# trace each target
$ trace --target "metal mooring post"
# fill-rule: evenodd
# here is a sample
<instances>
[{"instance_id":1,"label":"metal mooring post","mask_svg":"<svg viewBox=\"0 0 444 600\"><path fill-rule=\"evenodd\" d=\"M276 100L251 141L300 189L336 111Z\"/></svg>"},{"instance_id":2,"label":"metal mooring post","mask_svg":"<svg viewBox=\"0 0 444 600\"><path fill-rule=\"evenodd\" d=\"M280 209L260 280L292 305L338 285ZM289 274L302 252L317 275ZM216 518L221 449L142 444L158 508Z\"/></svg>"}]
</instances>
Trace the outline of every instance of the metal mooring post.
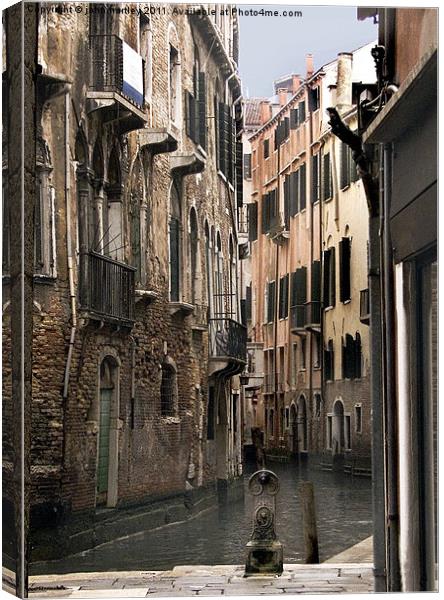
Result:
<instances>
[{"instance_id":1,"label":"metal mooring post","mask_svg":"<svg viewBox=\"0 0 444 600\"><path fill-rule=\"evenodd\" d=\"M253 529L250 541L246 545L247 554L245 572L245 577L257 574L281 575L283 571L283 545L278 541L275 529L276 505L276 496L280 487L278 477L271 471L263 469L254 473L249 479L249 491L254 496Z\"/></svg>"}]
</instances>

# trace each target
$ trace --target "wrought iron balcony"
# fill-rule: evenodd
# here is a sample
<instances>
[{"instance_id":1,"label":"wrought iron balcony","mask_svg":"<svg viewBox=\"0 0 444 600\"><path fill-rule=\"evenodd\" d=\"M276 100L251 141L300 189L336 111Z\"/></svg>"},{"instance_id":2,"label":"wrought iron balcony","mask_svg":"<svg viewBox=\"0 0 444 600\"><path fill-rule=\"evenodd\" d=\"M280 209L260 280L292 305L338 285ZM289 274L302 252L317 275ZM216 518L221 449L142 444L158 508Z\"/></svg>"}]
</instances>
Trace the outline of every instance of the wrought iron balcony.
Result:
<instances>
[{"instance_id":1,"label":"wrought iron balcony","mask_svg":"<svg viewBox=\"0 0 444 600\"><path fill-rule=\"evenodd\" d=\"M82 287L81 302L82 308L88 311L90 317L126 326L132 326L134 321L135 285L135 268L94 252L90 252L82 257Z\"/></svg>"},{"instance_id":2,"label":"wrought iron balcony","mask_svg":"<svg viewBox=\"0 0 444 600\"><path fill-rule=\"evenodd\" d=\"M209 322L209 350L210 358L215 359L224 360L228 359L244 363L246 363L247 343L247 328L240 323L230 318L212 318Z\"/></svg>"},{"instance_id":3,"label":"wrought iron balcony","mask_svg":"<svg viewBox=\"0 0 444 600\"><path fill-rule=\"evenodd\" d=\"M144 62L141 56L136 52L118 36L109 34L90 35L91 67L90 84L87 96L93 104L89 110L101 109L104 115L105 120L116 119L121 122L122 132L143 127L148 117L143 113L145 91Z\"/></svg>"},{"instance_id":4,"label":"wrought iron balcony","mask_svg":"<svg viewBox=\"0 0 444 600\"><path fill-rule=\"evenodd\" d=\"M370 317L369 294L369 288L360 291L360 321L364 324L370 324Z\"/></svg>"},{"instance_id":5,"label":"wrought iron balcony","mask_svg":"<svg viewBox=\"0 0 444 600\"><path fill-rule=\"evenodd\" d=\"M315 331L319 331L320 327L321 319L321 305L320 301L311 301L306 304L305 309L305 328L309 330Z\"/></svg>"}]
</instances>

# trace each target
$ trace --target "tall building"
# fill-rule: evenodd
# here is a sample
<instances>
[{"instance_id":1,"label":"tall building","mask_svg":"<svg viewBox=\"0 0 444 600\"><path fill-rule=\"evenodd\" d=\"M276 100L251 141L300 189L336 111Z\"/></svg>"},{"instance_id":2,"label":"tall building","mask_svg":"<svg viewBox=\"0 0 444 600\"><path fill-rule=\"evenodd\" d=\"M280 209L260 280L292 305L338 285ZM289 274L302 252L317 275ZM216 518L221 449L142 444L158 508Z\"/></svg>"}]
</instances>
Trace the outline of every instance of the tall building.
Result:
<instances>
[{"instance_id":1,"label":"tall building","mask_svg":"<svg viewBox=\"0 0 444 600\"><path fill-rule=\"evenodd\" d=\"M237 213L241 203L241 170L234 164L242 127L240 81L235 67L238 59L238 20L228 11L210 16L197 11L181 15L169 5L145 12L137 5L81 4L82 12L56 11L44 3L39 5L36 93L36 177L34 243L32 376L31 515L31 560L55 558L131 532L135 524L126 509L141 505L140 520L148 528L193 515L217 500L238 492L242 467L240 385L238 376L246 363L246 329L241 323L237 276L238 250ZM10 363L10 239L8 186L14 174L8 171L8 151L13 143L6 125L3 164L3 306L4 490L6 514L11 511L13 493L12 386ZM6 56L10 58L13 44L6 11ZM14 559L13 530L4 551ZM7 61L4 82L15 77ZM8 102L6 84L6 111L15 110Z\"/></svg>"},{"instance_id":2,"label":"tall building","mask_svg":"<svg viewBox=\"0 0 444 600\"><path fill-rule=\"evenodd\" d=\"M251 261L251 321L249 325L249 339L263 346L264 379L257 403L263 407L265 444L269 454L295 455L306 460L310 456L330 467L333 463L351 469L357 468L358 456L370 459L370 410L368 386L368 337L366 321L360 319L360 292L367 288L366 244L368 236L366 214L360 219L365 196L350 163L349 153L343 155L328 126L326 108L340 102L348 119L356 121L357 83L374 81L375 77L369 44L314 71L312 55L307 55L305 80L296 75L275 82L280 108L274 113L269 109L269 119L249 137L252 156L252 189L248 203L248 219Z\"/></svg>"},{"instance_id":3,"label":"tall building","mask_svg":"<svg viewBox=\"0 0 444 600\"><path fill-rule=\"evenodd\" d=\"M367 184L370 213L371 302L372 362L372 397L375 476L380 480L374 491L374 558L376 577L376 591L433 591L437 589L438 542L437 537L437 231L437 9L359 8L358 18L376 17L379 24L379 40L374 52L378 76L377 87L363 91L359 109L360 130L363 147L364 177L373 180L373 186Z\"/></svg>"}]
</instances>

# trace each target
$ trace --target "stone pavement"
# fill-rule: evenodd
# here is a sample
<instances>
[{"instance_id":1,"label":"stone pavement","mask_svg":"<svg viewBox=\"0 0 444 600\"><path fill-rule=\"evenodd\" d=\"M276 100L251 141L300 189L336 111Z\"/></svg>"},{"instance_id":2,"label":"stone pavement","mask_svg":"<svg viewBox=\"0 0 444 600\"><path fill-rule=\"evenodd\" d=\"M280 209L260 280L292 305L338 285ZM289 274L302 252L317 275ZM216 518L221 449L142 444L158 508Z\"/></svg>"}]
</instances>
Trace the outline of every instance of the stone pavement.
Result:
<instances>
[{"instance_id":1,"label":"stone pavement","mask_svg":"<svg viewBox=\"0 0 444 600\"><path fill-rule=\"evenodd\" d=\"M221 565L215 566L178 566L169 571L145 571L81 573L62 575L44 575L31 577L29 598L122 598L204 596L228 596L290 594L368 593L373 591L372 564L336 563L323 563L319 565L285 564L282 576L256 576L244 578L244 566Z\"/></svg>"}]
</instances>

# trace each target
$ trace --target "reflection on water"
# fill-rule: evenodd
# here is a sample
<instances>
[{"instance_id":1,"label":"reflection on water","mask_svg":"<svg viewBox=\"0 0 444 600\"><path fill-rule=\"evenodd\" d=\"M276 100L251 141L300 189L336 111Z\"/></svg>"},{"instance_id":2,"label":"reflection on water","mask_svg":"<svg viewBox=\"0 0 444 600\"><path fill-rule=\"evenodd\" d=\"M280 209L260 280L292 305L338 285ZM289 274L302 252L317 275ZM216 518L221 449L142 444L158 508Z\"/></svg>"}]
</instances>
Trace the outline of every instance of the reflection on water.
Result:
<instances>
[{"instance_id":1,"label":"reflection on water","mask_svg":"<svg viewBox=\"0 0 444 600\"><path fill-rule=\"evenodd\" d=\"M252 524L252 501L246 488L250 472L245 475L245 499L216 509L183 524L168 526L155 531L137 534L123 540L112 542L52 564L43 569L41 564L37 571L67 572L119 570L166 570L178 565L191 564L242 564L244 560L244 547L250 536ZM284 563L303 562L303 542L301 516L297 487L300 480L310 480L314 483L321 562L372 534L371 480L324 472L299 470L295 463L287 464L273 463L269 466L280 478L281 487L277 499L277 512L276 527L278 536L284 547Z\"/></svg>"}]
</instances>

